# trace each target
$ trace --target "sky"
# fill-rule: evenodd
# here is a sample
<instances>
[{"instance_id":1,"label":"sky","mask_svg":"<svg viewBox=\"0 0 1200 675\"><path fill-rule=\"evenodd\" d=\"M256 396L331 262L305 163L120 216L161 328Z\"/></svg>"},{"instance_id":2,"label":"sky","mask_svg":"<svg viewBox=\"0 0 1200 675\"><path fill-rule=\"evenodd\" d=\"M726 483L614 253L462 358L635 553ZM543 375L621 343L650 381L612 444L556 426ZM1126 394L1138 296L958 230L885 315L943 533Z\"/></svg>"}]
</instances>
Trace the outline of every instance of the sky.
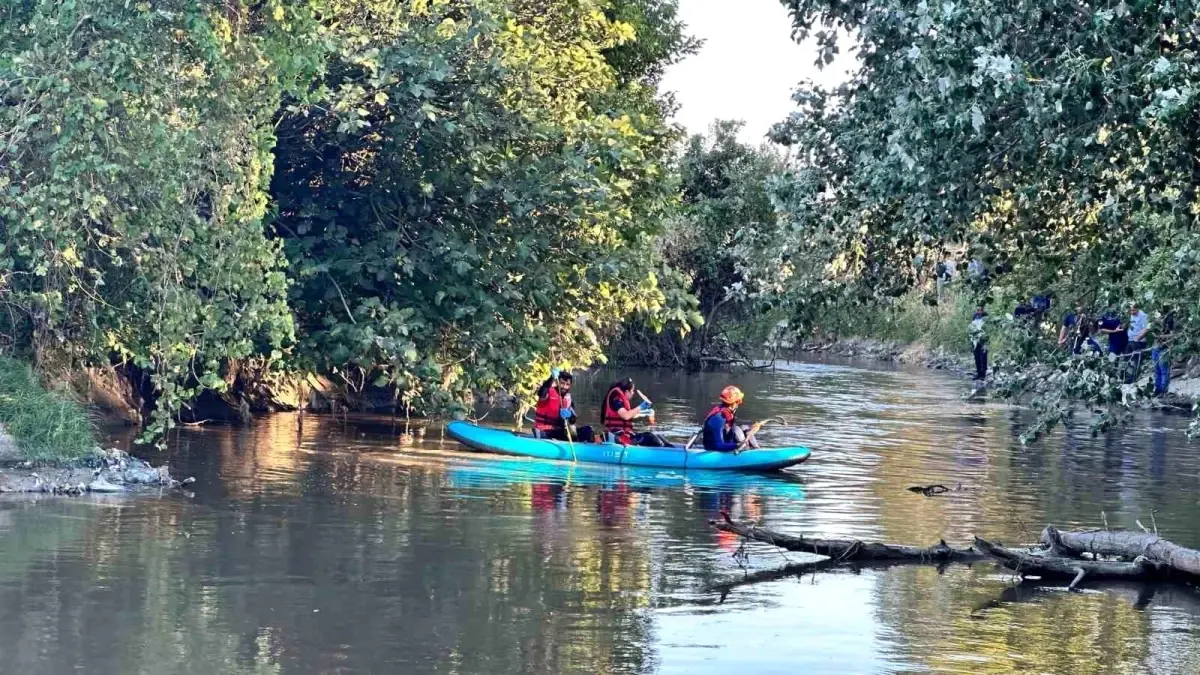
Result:
<instances>
[{"instance_id":1,"label":"sky","mask_svg":"<svg viewBox=\"0 0 1200 675\"><path fill-rule=\"evenodd\" d=\"M816 50L812 44L799 45L791 40L791 26L787 11L778 0L680 0L680 15L690 34L705 41L700 52L671 67L663 78L662 89L674 91L681 107L675 119L691 133L704 133L716 119L738 119L746 121L740 139L751 144L759 143L772 125L784 119L795 108L790 96L800 81L810 79L824 85L835 85L842 80L849 60L843 56L823 72L815 66Z\"/></svg>"}]
</instances>

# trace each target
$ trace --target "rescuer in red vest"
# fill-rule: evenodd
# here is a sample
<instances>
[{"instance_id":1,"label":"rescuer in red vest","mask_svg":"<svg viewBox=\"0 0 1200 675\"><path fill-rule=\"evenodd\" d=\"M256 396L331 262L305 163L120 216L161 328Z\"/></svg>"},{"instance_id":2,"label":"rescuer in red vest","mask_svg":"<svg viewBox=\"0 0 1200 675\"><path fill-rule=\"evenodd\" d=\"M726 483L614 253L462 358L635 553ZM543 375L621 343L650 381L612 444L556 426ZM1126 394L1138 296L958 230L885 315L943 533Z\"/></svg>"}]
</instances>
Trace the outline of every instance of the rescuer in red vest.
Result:
<instances>
[{"instance_id":1,"label":"rescuer in red vest","mask_svg":"<svg viewBox=\"0 0 1200 675\"><path fill-rule=\"evenodd\" d=\"M671 447L670 443L659 435L652 432L635 432L633 421L640 418L653 418L654 412L647 400L636 406L632 405L631 397L636 390L633 380L628 378L612 383L606 395L601 414L601 419L611 441L625 445L635 445L651 447Z\"/></svg>"},{"instance_id":2,"label":"rescuer in red vest","mask_svg":"<svg viewBox=\"0 0 1200 675\"><path fill-rule=\"evenodd\" d=\"M594 442L594 429L590 426L574 427L577 420L570 392L573 384L573 376L568 372L554 368L551 373L551 377L538 388L538 402L534 412L534 435L539 438L558 440L570 440L585 443Z\"/></svg>"}]
</instances>

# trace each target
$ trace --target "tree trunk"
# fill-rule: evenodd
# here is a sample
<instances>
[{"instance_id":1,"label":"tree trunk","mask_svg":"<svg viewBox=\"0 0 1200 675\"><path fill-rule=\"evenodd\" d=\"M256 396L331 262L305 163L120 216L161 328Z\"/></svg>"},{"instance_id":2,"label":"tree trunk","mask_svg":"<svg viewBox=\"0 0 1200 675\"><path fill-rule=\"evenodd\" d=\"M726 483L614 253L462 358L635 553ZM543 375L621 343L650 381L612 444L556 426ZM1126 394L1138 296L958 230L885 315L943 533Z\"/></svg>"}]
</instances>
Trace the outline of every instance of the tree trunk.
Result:
<instances>
[{"instance_id":1,"label":"tree trunk","mask_svg":"<svg viewBox=\"0 0 1200 675\"><path fill-rule=\"evenodd\" d=\"M989 556L1001 565L1022 575L1066 579L1073 579L1069 587L1073 589L1086 577L1097 579L1137 579L1144 580L1161 576L1161 571L1156 564L1143 558L1130 562L1096 561L1058 557L1048 550L1021 551L1002 547L976 536L975 548Z\"/></svg>"},{"instance_id":2,"label":"tree trunk","mask_svg":"<svg viewBox=\"0 0 1200 675\"><path fill-rule=\"evenodd\" d=\"M1142 557L1154 563L1169 567L1181 573L1200 577L1200 551L1184 547L1150 533L1141 533L1126 531L1115 531L1063 532L1048 526L1043 532L1042 543L1060 553L1078 556L1087 553L1097 556L1116 557L1132 560Z\"/></svg>"}]
</instances>

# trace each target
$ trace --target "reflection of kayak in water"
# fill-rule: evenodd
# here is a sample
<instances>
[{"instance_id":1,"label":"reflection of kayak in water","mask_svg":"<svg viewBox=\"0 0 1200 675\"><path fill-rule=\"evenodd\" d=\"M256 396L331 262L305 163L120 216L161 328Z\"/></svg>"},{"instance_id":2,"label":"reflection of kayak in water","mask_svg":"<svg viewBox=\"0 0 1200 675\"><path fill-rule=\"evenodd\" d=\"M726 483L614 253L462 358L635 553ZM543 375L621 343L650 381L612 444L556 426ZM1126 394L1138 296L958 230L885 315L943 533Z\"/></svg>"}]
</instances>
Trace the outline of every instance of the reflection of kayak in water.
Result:
<instances>
[{"instance_id":1,"label":"reflection of kayak in water","mask_svg":"<svg viewBox=\"0 0 1200 675\"><path fill-rule=\"evenodd\" d=\"M694 470L702 469L742 471L773 471L797 464L807 460L811 452L805 447L748 449L739 453L686 450L680 447L669 448L628 446L612 443L573 443L535 438L510 431L481 427L457 420L447 426L448 433L459 442L473 449L494 453L544 459L569 461L576 459L581 462Z\"/></svg>"},{"instance_id":2,"label":"reflection of kayak in water","mask_svg":"<svg viewBox=\"0 0 1200 675\"><path fill-rule=\"evenodd\" d=\"M688 472L650 468L594 465L576 465L526 460L498 460L473 462L452 465L447 472L451 485L457 488L502 488L522 484L567 484L608 488L623 486L632 490L677 490L690 488L705 492L717 492L731 494L751 494L800 500L805 497L804 489L796 477L782 474L768 476L740 473Z\"/></svg>"}]
</instances>

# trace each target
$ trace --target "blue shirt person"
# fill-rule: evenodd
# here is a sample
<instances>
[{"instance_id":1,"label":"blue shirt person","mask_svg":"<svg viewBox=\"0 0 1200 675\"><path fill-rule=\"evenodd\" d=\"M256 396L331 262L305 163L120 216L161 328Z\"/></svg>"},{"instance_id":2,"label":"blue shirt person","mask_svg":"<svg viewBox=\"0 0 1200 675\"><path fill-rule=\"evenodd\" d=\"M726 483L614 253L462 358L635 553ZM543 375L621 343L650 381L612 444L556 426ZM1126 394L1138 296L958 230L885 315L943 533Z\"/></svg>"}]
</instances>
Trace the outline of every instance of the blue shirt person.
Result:
<instances>
[{"instance_id":1,"label":"blue shirt person","mask_svg":"<svg viewBox=\"0 0 1200 675\"><path fill-rule=\"evenodd\" d=\"M1100 333L1108 334L1108 353L1119 355L1125 353L1128 340L1128 333L1124 328L1121 320L1114 311L1108 311L1101 319L1098 326Z\"/></svg>"},{"instance_id":2,"label":"blue shirt person","mask_svg":"<svg viewBox=\"0 0 1200 675\"><path fill-rule=\"evenodd\" d=\"M1161 328L1157 333L1154 347L1152 351L1152 360L1154 364L1154 395L1162 395L1168 393L1170 381L1170 370L1171 364L1169 350L1175 327L1175 314L1168 308L1164 308L1165 313L1161 322Z\"/></svg>"}]
</instances>

